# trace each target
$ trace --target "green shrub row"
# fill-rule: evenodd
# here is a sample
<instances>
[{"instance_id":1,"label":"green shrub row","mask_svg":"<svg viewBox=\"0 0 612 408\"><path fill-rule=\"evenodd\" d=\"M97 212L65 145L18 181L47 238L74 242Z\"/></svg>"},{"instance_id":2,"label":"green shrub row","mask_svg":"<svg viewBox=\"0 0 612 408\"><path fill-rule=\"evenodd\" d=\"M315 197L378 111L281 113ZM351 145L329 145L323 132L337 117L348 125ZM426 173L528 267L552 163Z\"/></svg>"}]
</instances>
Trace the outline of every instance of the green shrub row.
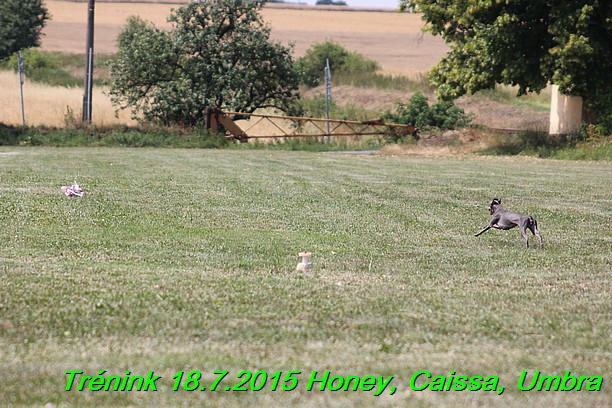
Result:
<instances>
[{"instance_id":1,"label":"green shrub row","mask_svg":"<svg viewBox=\"0 0 612 408\"><path fill-rule=\"evenodd\" d=\"M188 131L157 128L145 129L124 128L108 129L96 129L95 127L81 128L50 129L46 128L35 128L8 126L0 123L0 145L17 145L36 146L41 145L59 147L101 146L108 147L162 147L185 148L222 148L228 146L231 142L222 135L211 133L206 129L198 128Z\"/></svg>"}]
</instances>

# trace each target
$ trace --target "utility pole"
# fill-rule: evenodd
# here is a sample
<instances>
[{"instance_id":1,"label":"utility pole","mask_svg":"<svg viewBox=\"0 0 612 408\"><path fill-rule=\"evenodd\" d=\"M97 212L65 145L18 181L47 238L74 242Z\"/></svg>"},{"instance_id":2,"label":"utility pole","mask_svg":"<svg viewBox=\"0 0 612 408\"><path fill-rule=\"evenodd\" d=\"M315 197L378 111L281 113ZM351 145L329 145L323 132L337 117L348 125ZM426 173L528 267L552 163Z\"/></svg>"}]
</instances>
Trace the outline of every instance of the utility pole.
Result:
<instances>
[{"instance_id":1,"label":"utility pole","mask_svg":"<svg viewBox=\"0 0 612 408\"><path fill-rule=\"evenodd\" d=\"M20 86L21 102L22 125L25 126L26 124L25 120L24 99L23 89L24 79L24 62L22 52L23 51L19 50L18 55L18 66Z\"/></svg>"},{"instance_id":2,"label":"utility pole","mask_svg":"<svg viewBox=\"0 0 612 408\"><path fill-rule=\"evenodd\" d=\"M87 27L86 50L86 67L84 84L85 90L83 98L83 106L82 119L83 123L87 124L91 123L92 117L92 94L93 72L93 62L94 40L94 16L95 0L88 0L88 20Z\"/></svg>"}]
</instances>

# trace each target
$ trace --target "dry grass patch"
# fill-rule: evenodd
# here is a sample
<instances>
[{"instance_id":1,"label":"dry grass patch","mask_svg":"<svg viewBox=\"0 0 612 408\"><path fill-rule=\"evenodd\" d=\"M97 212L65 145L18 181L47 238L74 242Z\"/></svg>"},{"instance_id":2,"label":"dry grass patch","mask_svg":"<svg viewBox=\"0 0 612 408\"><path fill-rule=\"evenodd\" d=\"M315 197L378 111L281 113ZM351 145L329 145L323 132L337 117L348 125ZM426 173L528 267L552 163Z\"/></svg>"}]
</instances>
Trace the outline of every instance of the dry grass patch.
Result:
<instances>
[{"instance_id":1,"label":"dry grass patch","mask_svg":"<svg viewBox=\"0 0 612 408\"><path fill-rule=\"evenodd\" d=\"M505 142L511 136L481 130L476 128L466 128L459 130L437 131L438 133L422 132L420 141L417 143L411 140L402 144L392 144L386 145L378 152L383 155L408 155L428 157L459 157L476 154L485 150L494 148Z\"/></svg>"},{"instance_id":2,"label":"dry grass patch","mask_svg":"<svg viewBox=\"0 0 612 408\"><path fill-rule=\"evenodd\" d=\"M58 87L37 83L33 83L26 80L24 87L24 95L25 117L27 125L36 126L40 125L58 127L75 124L80 121L82 109L83 88L72 88ZM19 85L19 77L17 73L9 71L0 71L0 104L3 108L0 112L0 122L12 125L18 125L22 124L21 109L21 99ZM98 126L125 125L135 124L130 118L130 113L125 111L120 112L117 118L115 114L115 109L112 105L105 89L94 87L93 100L94 105L93 112L93 123Z\"/></svg>"}]
</instances>

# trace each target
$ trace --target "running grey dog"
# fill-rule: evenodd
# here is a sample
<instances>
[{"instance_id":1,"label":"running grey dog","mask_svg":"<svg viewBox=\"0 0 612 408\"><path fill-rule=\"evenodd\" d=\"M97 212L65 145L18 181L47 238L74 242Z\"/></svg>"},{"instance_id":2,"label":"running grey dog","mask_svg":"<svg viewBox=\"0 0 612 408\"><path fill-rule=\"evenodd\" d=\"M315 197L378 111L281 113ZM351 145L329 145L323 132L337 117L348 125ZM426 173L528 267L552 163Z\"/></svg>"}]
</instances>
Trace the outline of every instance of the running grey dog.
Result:
<instances>
[{"instance_id":1,"label":"running grey dog","mask_svg":"<svg viewBox=\"0 0 612 408\"><path fill-rule=\"evenodd\" d=\"M527 248L529 248L528 237L525 230L529 229L539 240L540 248L543 248L543 241L538 229L536 220L532 216L509 211L502 207L501 203L501 199L492 199L489 210L492 217L489 223L479 232L474 235L477 237L492 228L504 230L508 230L513 228L519 226Z\"/></svg>"}]
</instances>

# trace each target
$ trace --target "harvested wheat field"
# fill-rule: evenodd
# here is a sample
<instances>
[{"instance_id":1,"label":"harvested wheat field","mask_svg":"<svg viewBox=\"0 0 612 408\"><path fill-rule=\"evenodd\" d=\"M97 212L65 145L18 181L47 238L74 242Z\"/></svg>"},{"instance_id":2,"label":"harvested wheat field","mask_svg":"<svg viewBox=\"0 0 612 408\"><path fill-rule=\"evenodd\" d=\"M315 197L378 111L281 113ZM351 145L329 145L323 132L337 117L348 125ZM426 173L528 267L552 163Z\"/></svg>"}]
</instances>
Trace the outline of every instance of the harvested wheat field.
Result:
<instances>
[{"instance_id":1,"label":"harvested wheat field","mask_svg":"<svg viewBox=\"0 0 612 408\"><path fill-rule=\"evenodd\" d=\"M273 7L269 5L263 9L264 19L270 23L272 28L272 38L286 44L295 43L295 57L301 57L312 44L331 39L343 45L349 50L358 52L379 62L385 72L392 73L412 74L428 70L449 50L440 38L425 34L420 31L424 24L419 15L386 11L336 11L311 7ZM116 51L116 38L129 16L137 15L161 28L170 28L166 20L170 13L179 4L161 4L144 1L138 3L98 2L95 9L95 49L97 53L112 53ZM42 46L45 50L84 54L87 13L87 2L47 1L47 5L52 17L44 31ZM145 6L141 3L152 3Z\"/></svg>"}]
</instances>

